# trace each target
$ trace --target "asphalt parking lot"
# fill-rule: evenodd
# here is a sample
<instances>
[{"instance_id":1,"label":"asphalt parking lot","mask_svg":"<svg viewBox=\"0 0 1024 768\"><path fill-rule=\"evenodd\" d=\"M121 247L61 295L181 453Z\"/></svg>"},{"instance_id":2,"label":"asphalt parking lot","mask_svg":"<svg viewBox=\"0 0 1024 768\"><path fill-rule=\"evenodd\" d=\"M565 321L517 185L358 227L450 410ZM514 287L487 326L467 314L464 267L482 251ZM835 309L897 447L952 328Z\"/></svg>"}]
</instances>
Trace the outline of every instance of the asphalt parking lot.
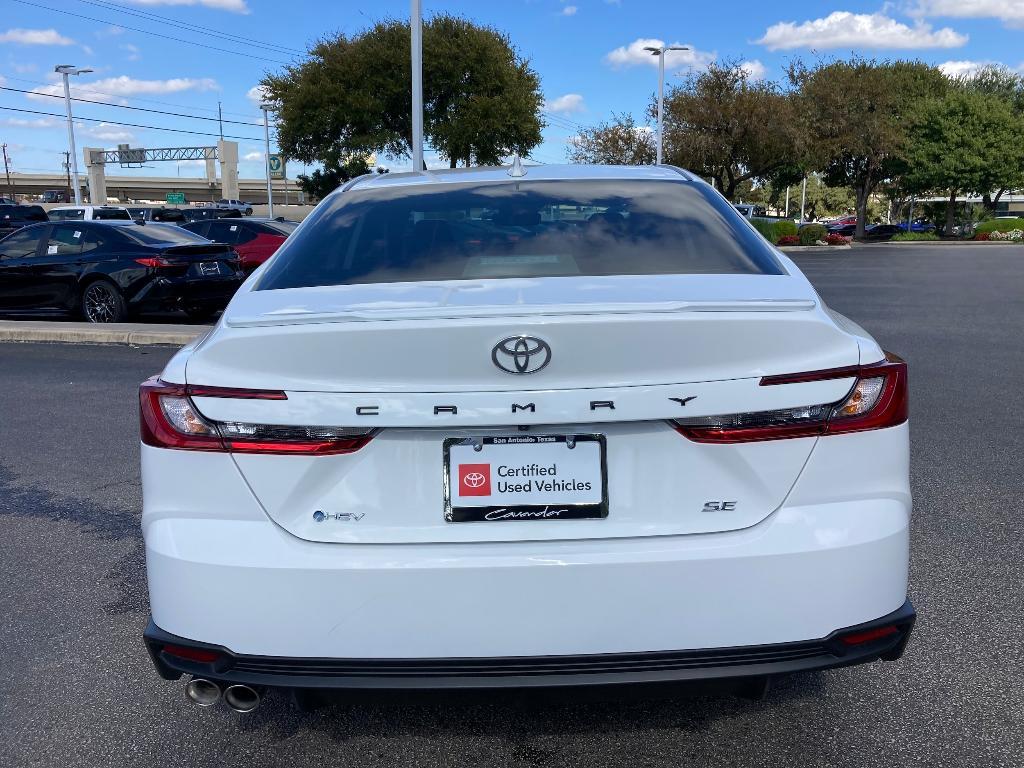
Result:
<instances>
[{"instance_id":1,"label":"asphalt parking lot","mask_svg":"<svg viewBox=\"0 0 1024 768\"><path fill-rule=\"evenodd\" d=\"M1024 247L876 245L840 252L795 256L827 301L865 326L885 346L911 363L914 517L911 595L921 616L904 660L779 680L765 702L708 694L602 701L522 699L499 694L471 703L448 696L383 703L354 701L300 714L281 699L270 699L251 716L238 717L222 706L203 711L186 703L180 683L166 683L155 676L139 638L148 614L139 517L135 388L171 356L170 349L0 343L0 729L0 766L328 766L670 766L1007 766L1024 764L1024 575L1022 505L1024 498L1024 417L1015 397L1024 371Z\"/></svg>"}]
</instances>

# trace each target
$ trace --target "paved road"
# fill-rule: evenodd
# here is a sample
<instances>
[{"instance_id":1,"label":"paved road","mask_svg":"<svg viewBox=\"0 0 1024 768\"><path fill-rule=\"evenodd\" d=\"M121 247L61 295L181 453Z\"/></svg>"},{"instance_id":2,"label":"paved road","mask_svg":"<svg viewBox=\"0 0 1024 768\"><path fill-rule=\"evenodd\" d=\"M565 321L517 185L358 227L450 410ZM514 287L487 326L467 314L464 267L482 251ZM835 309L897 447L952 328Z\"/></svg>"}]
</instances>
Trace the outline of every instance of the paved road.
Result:
<instances>
[{"instance_id":1,"label":"paved road","mask_svg":"<svg viewBox=\"0 0 1024 768\"><path fill-rule=\"evenodd\" d=\"M241 720L221 706L209 712L185 704L181 686L156 679L139 640L147 609L138 520L139 499L134 394L136 382L163 366L169 351L114 348L0 344L0 766L434 766L859 766L1024 765L1024 566L1021 558L1024 434L1018 394L1024 365L1024 249L871 246L842 254L800 255L799 260L831 305L855 318L911 363L915 510L912 594L922 616L904 661L792 678L777 684L768 701L753 703L722 695L596 702L520 700L498 695L478 703L443 697L386 704L355 702L301 715L275 700Z\"/></svg>"}]
</instances>

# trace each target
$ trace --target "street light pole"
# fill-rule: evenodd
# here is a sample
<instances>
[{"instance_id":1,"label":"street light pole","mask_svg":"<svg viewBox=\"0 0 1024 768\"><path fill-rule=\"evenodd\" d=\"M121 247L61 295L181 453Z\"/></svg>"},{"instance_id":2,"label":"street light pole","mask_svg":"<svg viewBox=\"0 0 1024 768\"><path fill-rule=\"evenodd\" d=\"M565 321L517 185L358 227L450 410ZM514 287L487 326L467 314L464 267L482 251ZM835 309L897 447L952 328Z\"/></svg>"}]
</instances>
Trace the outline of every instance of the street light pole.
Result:
<instances>
[{"instance_id":1,"label":"street light pole","mask_svg":"<svg viewBox=\"0 0 1024 768\"><path fill-rule=\"evenodd\" d=\"M93 70L86 68L77 68L72 65L58 65L54 71L62 75L65 98L69 146L74 185L74 200L76 205L82 204L77 163L77 154L75 144L69 82L69 75L78 75L92 72ZM95 204L105 204L105 200L97 202L91 201Z\"/></svg>"},{"instance_id":2,"label":"street light pole","mask_svg":"<svg viewBox=\"0 0 1024 768\"><path fill-rule=\"evenodd\" d=\"M807 178L805 174L802 183L801 200L801 204L800 223L803 223L805 219L805 212L806 192Z\"/></svg>"},{"instance_id":3,"label":"street light pole","mask_svg":"<svg viewBox=\"0 0 1024 768\"><path fill-rule=\"evenodd\" d=\"M265 143L265 166L267 186L268 208L268 212L269 218L274 219L270 160L269 124L268 113L270 105L266 104L261 104L260 107L263 112L264 121Z\"/></svg>"},{"instance_id":4,"label":"street light pole","mask_svg":"<svg viewBox=\"0 0 1024 768\"><path fill-rule=\"evenodd\" d=\"M663 156L663 112L665 69L665 55L667 51L678 51L689 50L683 46L648 46L643 49L658 56L659 79L658 84L657 130L656 164L661 165Z\"/></svg>"},{"instance_id":5,"label":"street light pole","mask_svg":"<svg viewBox=\"0 0 1024 768\"><path fill-rule=\"evenodd\" d=\"M412 162L414 171L419 172L424 169L423 156L423 104L422 81L422 4L421 0L411 0L410 22L411 30L411 51L412 135Z\"/></svg>"}]
</instances>

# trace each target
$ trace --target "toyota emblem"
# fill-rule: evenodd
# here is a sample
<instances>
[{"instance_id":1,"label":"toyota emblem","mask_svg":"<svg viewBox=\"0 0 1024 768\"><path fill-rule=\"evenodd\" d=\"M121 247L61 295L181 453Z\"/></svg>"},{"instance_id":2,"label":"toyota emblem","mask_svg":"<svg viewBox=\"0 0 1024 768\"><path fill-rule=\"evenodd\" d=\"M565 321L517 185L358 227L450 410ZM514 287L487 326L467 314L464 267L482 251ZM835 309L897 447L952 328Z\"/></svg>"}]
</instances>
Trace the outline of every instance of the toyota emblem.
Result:
<instances>
[{"instance_id":1,"label":"toyota emblem","mask_svg":"<svg viewBox=\"0 0 1024 768\"><path fill-rule=\"evenodd\" d=\"M492 349L492 361L499 369L512 374L523 374L534 373L546 367L551 360L552 354L550 346L544 341L536 337L520 335L506 338L497 343Z\"/></svg>"},{"instance_id":2,"label":"toyota emblem","mask_svg":"<svg viewBox=\"0 0 1024 768\"><path fill-rule=\"evenodd\" d=\"M465 475L464 480L465 485L471 488L478 488L484 485L486 481L486 478L484 474L477 472L472 472Z\"/></svg>"}]
</instances>

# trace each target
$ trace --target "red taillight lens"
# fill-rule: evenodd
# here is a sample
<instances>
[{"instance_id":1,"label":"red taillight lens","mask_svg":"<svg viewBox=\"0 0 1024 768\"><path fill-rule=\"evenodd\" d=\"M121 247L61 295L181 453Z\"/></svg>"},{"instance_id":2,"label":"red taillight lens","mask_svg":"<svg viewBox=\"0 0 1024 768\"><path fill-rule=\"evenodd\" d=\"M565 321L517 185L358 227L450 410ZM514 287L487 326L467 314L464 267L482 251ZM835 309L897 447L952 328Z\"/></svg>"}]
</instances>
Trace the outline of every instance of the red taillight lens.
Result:
<instances>
[{"instance_id":1,"label":"red taillight lens","mask_svg":"<svg viewBox=\"0 0 1024 768\"><path fill-rule=\"evenodd\" d=\"M165 645L162 649L165 653L179 658L202 663L211 663L217 661L221 656L220 652L208 649L190 647L173 645Z\"/></svg>"},{"instance_id":2,"label":"red taillight lens","mask_svg":"<svg viewBox=\"0 0 1024 768\"><path fill-rule=\"evenodd\" d=\"M144 257L142 258L137 258L133 261L143 266L150 268L161 268L175 266L170 262L160 257Z\"/></svg>"},{"instance_id":3,"label":"red taillight lens","mask_svg":"<svg viewBox=\"0 0 1024 768\"><path fill-rule=\"evenodd\" d=\"M242 399L287 400L286 393L278 391L237 389L201 386L168 384L154 377L140 385L140 425L142 442L149 446L186 450L299 455L329 455L350 453L360 449L371 440L376 430L362 428L285 426L232 422L219 422L207 419L195 405L191 397L214 397Z\"/></svg>"},{"instance_id":4,"label":"red taillight lens","mask_svg":"<svg viewBox=\"0 0 1024 768\"><path fill-rule=\"evenodd\" d=\"M788 409L692 418L672 422L677 431L694 441L712 443L735 443L836 434L877 429L903 424L908 418L907 366L904 360L888 353L885 360L876 364L766 377L761 380L762 386L851 378L856 379L848 394L839 402L796 407Z\"/></svg>"},{"instance_id":5,"label":"red taillight lens","mask_svg":"<svg viewBox=\"0 0 1024 768\"><path fill-rule=\"evenodd\" d=\"M898 628L894 626L884 626L859 632L848 634L841 637L841 641L845 644L850 645L858 645L863 644L891 636L898 633Z\"/></svg>"}]
</instances>

